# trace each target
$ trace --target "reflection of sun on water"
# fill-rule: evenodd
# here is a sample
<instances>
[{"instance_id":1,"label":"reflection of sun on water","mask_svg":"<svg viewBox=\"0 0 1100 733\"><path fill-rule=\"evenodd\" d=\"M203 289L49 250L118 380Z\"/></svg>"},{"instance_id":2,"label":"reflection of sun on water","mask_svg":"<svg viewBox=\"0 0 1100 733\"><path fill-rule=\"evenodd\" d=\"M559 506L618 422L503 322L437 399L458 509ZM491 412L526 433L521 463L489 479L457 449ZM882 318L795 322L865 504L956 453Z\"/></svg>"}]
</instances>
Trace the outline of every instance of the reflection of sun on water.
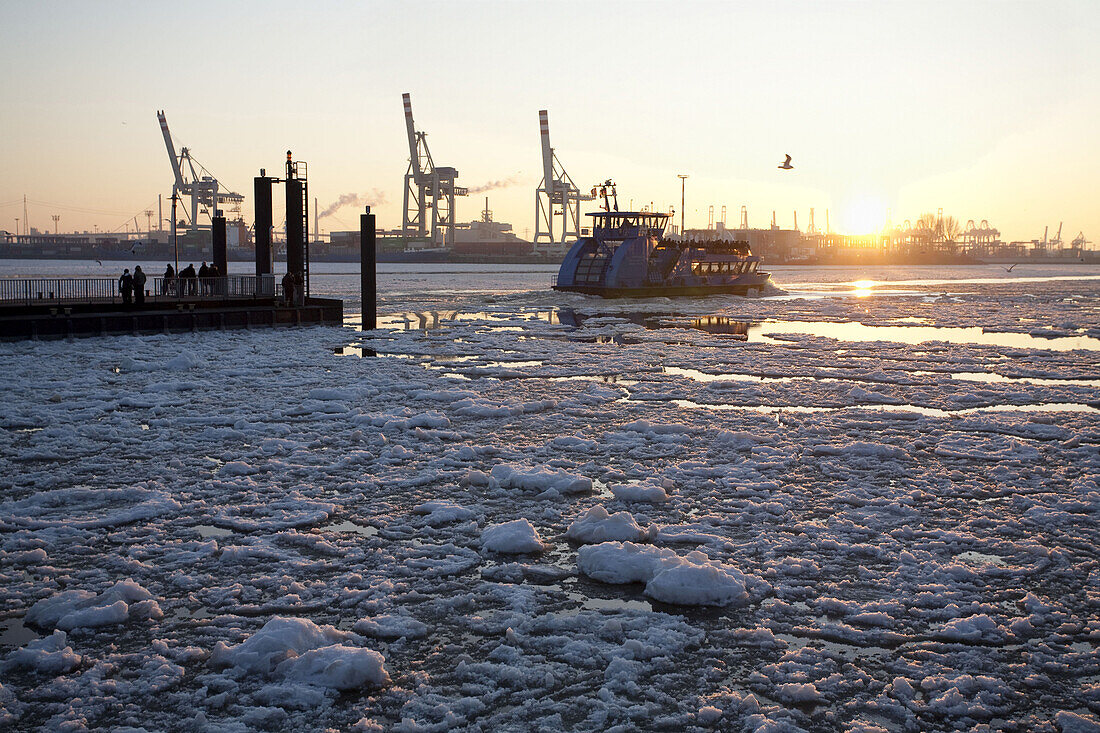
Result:
<instances>
[{"instance_id":1,"label":"reflection of sun on water","mask_svg":"<svg viewBox=\"0 0 1100 733\"><path fill-rule=\"evenodd\" d=\"M873 293L873 288L876 284L876 282L872 280L862 280L851 283L854 289L854 294L858 297L867 297Z\"/></svg>"}]
</instances>

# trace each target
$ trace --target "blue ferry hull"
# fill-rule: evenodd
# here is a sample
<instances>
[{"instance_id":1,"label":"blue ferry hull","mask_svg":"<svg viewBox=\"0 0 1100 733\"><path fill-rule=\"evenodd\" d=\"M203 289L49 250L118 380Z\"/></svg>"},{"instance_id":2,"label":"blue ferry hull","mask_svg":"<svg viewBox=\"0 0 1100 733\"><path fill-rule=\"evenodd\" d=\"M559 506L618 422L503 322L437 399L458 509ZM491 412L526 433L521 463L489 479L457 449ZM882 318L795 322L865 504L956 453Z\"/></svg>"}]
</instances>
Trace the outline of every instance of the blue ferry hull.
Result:
<instances>
[{"instance_id":1,"label":"blue ferry hull","mask_svg":"<svg viewBox=\"0 0 1100 733\"><path fill-rule=\"evenodd\" d=\"M734 240L720 233L693 233L688 240L663 235L668 214L653 212L616 212L589 213L593 220L592 235L578 239L565 256L553 286L555 290L609 297L653 297L704 296L718 294L749 295L766 287L771 276L759 270L760 258L752 254L747 243Z\"/></svg>"},{"instance_id":2,"label":"blue ferry hull","mask_svg":"<svg viewBox=\"0 0 1100 733\"><path fill-rule=\"evenodd\" d=\"M766 273L756 273L751 276L746 276L734 282L718 284L672 285L660 285L636 287L612 287L576 285L567 286L559 285L551 286L554 290L565 292L573 292L610 298L667 297L696 297L714 295L732 295L747 296L759 291L770 283L770 275Z\"/></svg>"}]
</instances>

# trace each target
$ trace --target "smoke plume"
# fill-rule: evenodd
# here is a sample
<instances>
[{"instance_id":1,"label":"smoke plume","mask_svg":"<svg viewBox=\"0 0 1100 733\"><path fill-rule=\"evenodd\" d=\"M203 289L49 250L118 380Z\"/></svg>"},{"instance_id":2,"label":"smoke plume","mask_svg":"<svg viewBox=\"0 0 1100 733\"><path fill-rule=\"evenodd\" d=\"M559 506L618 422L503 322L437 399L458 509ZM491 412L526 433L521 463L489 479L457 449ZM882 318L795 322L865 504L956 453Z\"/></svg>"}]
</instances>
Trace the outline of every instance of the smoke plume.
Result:
<instances>
[{"instance_id":1,"label":"smoke plume","mask_svg":"<svg viewBox=\"0 0 1100 733\"><path fill-rule=\"evenodd\" d=\"M467 189L470 195L484 193L493 190L523 184L523 178L517 174L501 180L492 181L479 186L474 187Z\"/></svg>"},{"instance_id":2,"label":"smoke plume","mask_svg":"<svg viewBox=\"0 0 1100 733\"><path fill-rule=\"evenodd\" d=\"M334 214L339 210L347 206L382 205L387 202L385 192L379 189L371 189L368 194L348 193L340 195L337 200L329 204L318 213L318 219L325 218Z\"/></svg>"}]
</instances>

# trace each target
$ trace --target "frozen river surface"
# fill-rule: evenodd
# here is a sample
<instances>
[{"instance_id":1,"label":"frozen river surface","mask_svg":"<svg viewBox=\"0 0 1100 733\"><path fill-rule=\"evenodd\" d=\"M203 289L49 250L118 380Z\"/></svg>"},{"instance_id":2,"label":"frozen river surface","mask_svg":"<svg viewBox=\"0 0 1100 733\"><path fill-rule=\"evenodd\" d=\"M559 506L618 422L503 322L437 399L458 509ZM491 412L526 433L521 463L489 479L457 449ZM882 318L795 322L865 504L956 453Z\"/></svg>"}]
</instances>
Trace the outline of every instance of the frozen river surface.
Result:
<instances>
[{"instance_id":1,"label":"frozen river surface","mask_svg":"<svg viewBox=\"0 0 1100 733\"><path fill-rule=\"evenodd\" d=\"M383 329L310 328L0 344L0 728L196 730L757 730L762 731L1097 730L1100 707L1100 486L1100 272L1095 268L1019 268L780 269L773 297L606 302L547 291L548 268L433 268L433 273L392 266L381 276ZM357 276L333 265L314 276L314 290L352 298Z\"/></svg>"}]
</instances>

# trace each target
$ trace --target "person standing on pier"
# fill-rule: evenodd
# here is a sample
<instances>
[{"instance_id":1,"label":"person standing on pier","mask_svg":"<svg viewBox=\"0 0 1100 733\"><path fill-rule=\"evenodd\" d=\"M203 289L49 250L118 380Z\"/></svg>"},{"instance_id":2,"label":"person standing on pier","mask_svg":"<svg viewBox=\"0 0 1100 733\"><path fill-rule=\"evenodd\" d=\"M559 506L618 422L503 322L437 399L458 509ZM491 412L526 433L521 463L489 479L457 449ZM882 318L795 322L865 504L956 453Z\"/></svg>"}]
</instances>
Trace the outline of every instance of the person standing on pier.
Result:
<instances>
[{"instance_id":1,"label":"person standing on pier","mask_svg":"<svg viewBox=\"0 0 1100 733\"><path fill-rule=\"evenodd\" d=\"M216 264L213 263L208 266L208 276L210 279L210 293L213 295L220 296L225 294L224 291L223 281L221 279L221 274Z\"/></svg>"},{"instance_id":2,"label":"person standing on pier","mask_svg":"<svg viewBox=\"0 0 1100 733\"><path fill-rule=\"evenodd\" d=\"M294 282L295 305L304 305L304 279L301 272L296 272L293 274Z\"/></svg>"},{"instance_id":3,"label":"person standing on pier","mask_svg":"<svg viewBox=\"0 0 1100 733\"><path fill-rule=\"evenodd\" d=\"M135 270L133 276L133 283L136 305L140 306L144 304L145 288L147 277L140 266L135 266Z\"/></svg>"},{"instance_id":4,"label":"person standing on pier","mask_svg":"<svg viewBox=\"0 0 1100 733\"><path fill-rule=\"evenodd\" d=\"M168 264L164 275L162 279L162 295L167 295L173 286L173 281L175 277L175 272L171 264Z\"/></svg>"},{"instance_id":5,"label":"person standing on pier","mask_svg":"<svg viewBox=\"0 0 1100 733\"><path fill-rule=\"evenodd\" d=\"M290 271L287 271L282 278L282 283L285 303L287 306L294 305L295 285L295 279Z\"/></svg>"},{"instance_id":6,"label":"person standing on pier","mask_svg":"<svg viewBox=\"0 0 1100 733\"><path fill-rule=\"evenodd\" d=\"M205 260L201 265L197 273L200 280L200 284L201 292L204 296L209 294L210 286L209 278L210 274L209 269Z\"/></svg>"},{"instance_id":7,"label":"person standing on pier","mask_svg":"<svg viewBox=\"0 0 1100 733\"><path fill-rule=\"evenodd\" d=\"M180 287L181 294L184 294L183 288L186 284L186 294L191 296L196 295L197 291L196 285L197 281L196 271L192 263L179 273Z\"/></svg>"},{"instance_id":8,"label":"person standing on pier","mask_svg":"<svg viewBox=\"0 0 1100 733\"><path fill-rule=\"evenodd\" d=\"M128 268L125 268L123 273L119 280L119 288L124 306L129 306L132 300L134 287L134 281Z\"/></svg>"}]
</instances>

